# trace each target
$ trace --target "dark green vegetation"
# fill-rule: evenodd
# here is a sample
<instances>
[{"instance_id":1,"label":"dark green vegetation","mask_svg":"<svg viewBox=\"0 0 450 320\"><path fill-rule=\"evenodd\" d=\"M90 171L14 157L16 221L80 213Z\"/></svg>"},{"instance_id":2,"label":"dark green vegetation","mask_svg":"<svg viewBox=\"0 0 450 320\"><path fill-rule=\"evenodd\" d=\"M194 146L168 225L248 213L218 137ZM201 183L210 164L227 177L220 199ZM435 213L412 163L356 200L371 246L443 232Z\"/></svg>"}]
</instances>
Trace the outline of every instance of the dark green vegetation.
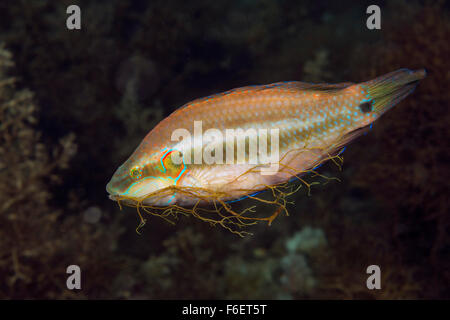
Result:
<instances>
[{"instance_id":1,"label":"dark green vegetation","mask_svg":"<svg viewBox=\"0 0 450 320\"><path fill-rule=\"evenodd\" d=\"M0 160L0 298L294 298L450 298L450 266L448 181L449 101L450 26L447 7L430 2L392 1L382 7L382 31L365 29L365 4L345 6L336 1L202 1L76 1L82 9L82 31L67 31L65 7L75 1L1 1L0 12ZM151 218L139 236L135 232L138 220L134 209L121 210L106 197L105 185L118 165L123 162L145 135L162 118L189 100L239 86L290 80L336 82L365 80L404 67L412 69L427 68L428 76L419 85L416 92L384 116L371 131L346 149L343 172L328 164L318 171L342 180L313 187L309 197L303 189L293 198L289 217L281 216L270 227L261 224L248 230L256 235L244 239L199 221L182 217L174 227L161 219ZM83 271L82 291L72 292L65 288L65 268L78 263ZM379 264L382 271L382 291L368 291L365 286L367 265Z\"/></svg>"}]
</instances>

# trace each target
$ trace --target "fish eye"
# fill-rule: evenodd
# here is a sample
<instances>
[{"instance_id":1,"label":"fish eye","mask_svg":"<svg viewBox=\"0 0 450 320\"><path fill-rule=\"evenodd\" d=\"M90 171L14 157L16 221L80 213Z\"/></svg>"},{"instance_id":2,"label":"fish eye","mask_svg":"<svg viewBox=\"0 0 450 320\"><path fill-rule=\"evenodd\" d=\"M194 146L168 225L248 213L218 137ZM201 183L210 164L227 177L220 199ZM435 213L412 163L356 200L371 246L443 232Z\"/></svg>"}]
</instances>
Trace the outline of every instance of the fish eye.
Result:
<instances>
[{"instance_id":1,"label":"fish eye","mask_svg":"<svg viewBox=\"0 0 450 320\"><path fill-rule=\"evenodd\" d=\"M141 168L137 167L133 167L130 171L130 175L132 179L137 180L141 178L142 176L142 172Z\"/></svg>"}]
</instances>

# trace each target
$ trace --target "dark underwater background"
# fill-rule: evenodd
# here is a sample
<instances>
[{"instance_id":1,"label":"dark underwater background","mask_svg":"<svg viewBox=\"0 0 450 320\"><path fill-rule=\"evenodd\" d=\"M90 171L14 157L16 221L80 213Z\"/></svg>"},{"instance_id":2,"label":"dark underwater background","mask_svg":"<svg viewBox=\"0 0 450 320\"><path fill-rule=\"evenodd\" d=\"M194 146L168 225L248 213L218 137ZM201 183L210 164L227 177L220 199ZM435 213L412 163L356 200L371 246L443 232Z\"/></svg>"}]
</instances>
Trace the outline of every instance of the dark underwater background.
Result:
<instances>
[{"instance_id":1,"label":"dark underwater background","mask_svg":"<svg viewBox=\"0 0 450 320\"><path fill-rule=\"evenodd\" d=\"M168 0L46 1L0 1L0 298L5 299L432 299L450 298L449 131L450 30L449 7L445 1L333 1L311 0L176 1ZM353 142L345 151L342 171L330 163L321 167L318 172L341 180L311 186L310 195L304 187L289 198L289 216L281 215L269 226L263 223L247 228L253 235L242 238L223 229L191 217L180 216L175 225L150 215L140 235L135 232L139 222L135 208L120 208L107 197L105 187L113 173L160 120L189 100L241 86L291 80L323 82L365 81L400 68L426 68L428 74L414 93L377 121L370 132ZM381 6L382 30L366 29L366 7L372 3ZM66 289L66 267L75 264L82 269L82 290ZM66 8L73 3L81 6L82 30L68 31ZM368 265L380 265L382 290L367 290ZM249 199L236 204L243 207L253 205Z\"/></svg>"}]
</instances>

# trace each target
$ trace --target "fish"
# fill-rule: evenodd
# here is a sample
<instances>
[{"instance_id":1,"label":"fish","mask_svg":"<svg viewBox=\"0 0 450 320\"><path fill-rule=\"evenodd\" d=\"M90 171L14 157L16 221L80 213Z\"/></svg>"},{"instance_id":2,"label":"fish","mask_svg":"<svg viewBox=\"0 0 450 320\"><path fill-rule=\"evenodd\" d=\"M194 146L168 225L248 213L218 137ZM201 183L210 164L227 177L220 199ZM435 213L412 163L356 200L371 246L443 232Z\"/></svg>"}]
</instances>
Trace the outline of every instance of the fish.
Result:
<instances>
[{"instance_id":1,"label":"fish","mask_svg":"<svg viewBox=\"0 0 450 320\"><path fill-rule=\"evenodd\" d=\"M425 69L416 70L400 69L368 81L359 83L315 84L296 81L279 82L270 84L241 87L188 102L157 124L145 137L134 152L115 172L106 187L110 200L154 206L191 206L217 200L233 202L266 190L271 186L287 182L308 172L340 152L346 145L365 132L384 114L415 90L417 83L427 75Z\"/></svg>"}]
</instances>

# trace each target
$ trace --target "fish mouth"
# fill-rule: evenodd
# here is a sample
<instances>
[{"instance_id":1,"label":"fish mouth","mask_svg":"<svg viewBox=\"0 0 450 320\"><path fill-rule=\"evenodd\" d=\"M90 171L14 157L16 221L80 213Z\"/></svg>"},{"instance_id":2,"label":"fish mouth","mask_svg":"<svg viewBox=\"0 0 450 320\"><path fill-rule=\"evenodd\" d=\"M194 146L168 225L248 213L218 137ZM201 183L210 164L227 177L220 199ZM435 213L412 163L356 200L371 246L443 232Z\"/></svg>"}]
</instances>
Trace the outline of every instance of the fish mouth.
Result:
<instances>
[{"instance_id":1,"label":"fish mouth","mask_svg":"<svg viewBox=\"0 0 450 320\"><path fill-rule=\"evenodd\" d=\"M114 200L112 201L117 201L119 197L116 195L109 194L109 199Z\"/></svg>"},{"instance_id":2,"label":"fish mouth","mask_svg":"<svg viewBox=\"0 0 450 320\"><path fill-rule=\"evenodd\" d=\"M121 199L120 195L116 194L109 194L108 196L110 200L118 202L120 201L123 202L128 202L131 200L122 198Z\"/></svg>"},{"instance_id":3,"label":"fish mouth","mask_svg":"<svg viewBox=\"0 0 450 320\"><path fill-rule=\"evenodd\" d=\"M111 181L106 185L106 190L108 194L109 199L116 201L120 200L120 194L116 191L113 190L113 185Z\"/></svg>"},{"instance_id":4,"label":"fish mouth","mask_svg":"<svg viewBox=\"0 0 450 320\"><path fill-rule=\"evenodd\" d=\"M122 196L119 194L109 194L108 196L110 200L116 201L127 202L131 202L135 201L135 200L128 198L126 198Z\"/></svg>"},{"instance_id":5,"label":"fish mouth","mask_svg":"<svg viewBox=\"0 0 450 320\"><path fill-rule=\"evenodd\" d=\"M112 186L111 182L109 182L106 187L106 190L108 194L109 199L115 201L121 200L120 199L120 195L112 190Z\"/></svg>"},{"instance_id":6,"label":"fish mouth","mask_svg":"<svg viewBox=\"0 0 450 320\"><path fill-rule=\"evenodd\" d=\"M109 199L111 200L119 203L119 205L122 204L133 206L136 206L137 203L140 203L136 200L127 198L123 198L119 195L109 195Z\"/></svg>"}]
</instances>

